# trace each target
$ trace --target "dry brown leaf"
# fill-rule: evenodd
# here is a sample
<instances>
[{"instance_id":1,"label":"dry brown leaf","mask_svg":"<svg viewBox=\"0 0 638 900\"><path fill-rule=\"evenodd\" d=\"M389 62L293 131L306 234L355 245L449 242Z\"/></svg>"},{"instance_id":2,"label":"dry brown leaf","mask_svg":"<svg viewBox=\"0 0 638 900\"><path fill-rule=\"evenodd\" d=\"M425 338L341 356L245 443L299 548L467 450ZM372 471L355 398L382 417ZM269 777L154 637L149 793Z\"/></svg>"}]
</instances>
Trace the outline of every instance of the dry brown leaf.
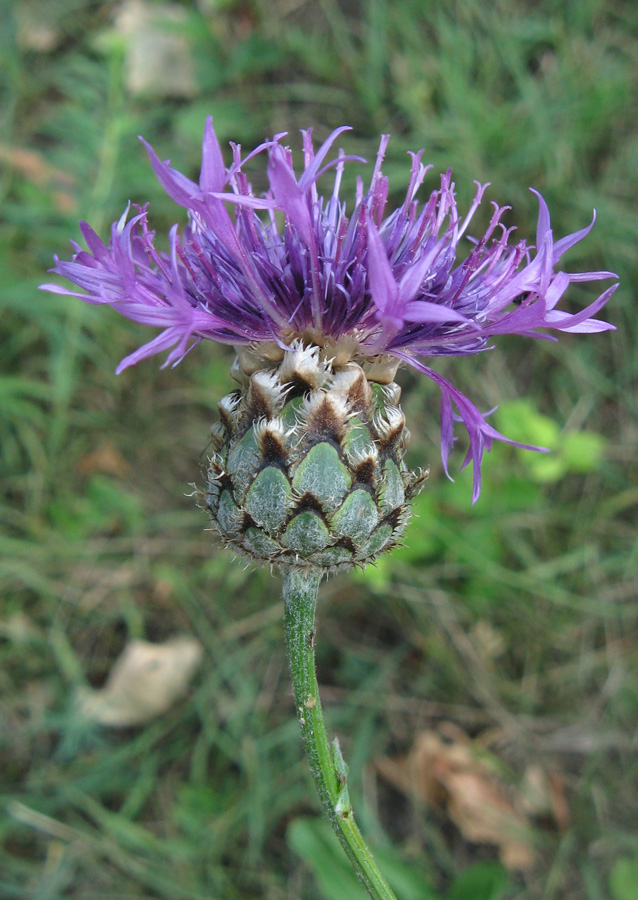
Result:
<instances>
[{"instance_id":1,"label":"dry brown leaf","mask_svg":"<svg viewBox=\"0 0 638 900\"><path fill-rule=\"evenodd\" d=\"M123 477L127 472L129 467L124 457L121 453L109 439L101 443L92 451L82 457L79 462L79 467L83 474L92 474L97 472L112 475L116 477Z\"/></svg>"},{"instance_id":2,"label":"dry brown leaf","mask_svg":"<svg viewBox=\"0 0 638 900\"><path fill-rule=\"evenodd\" d=\"M174 702L186 694L190 680L202 660L203 647L199 642L189 637L176 637L162 644L154 644L138 640L130 643L116 661L102 690L81 689L78 693L77 701L80 714L103 725L114 727L128 727L143 724L167 711Z\"/></svg>"},{"instance_id":3,"label":"dry brown leaf","mask_svg":"<svg viewBox=\"0 0 638 900\"><path fill-rule=\"evenodd\" d=\"M52 166L41 153L24 147L12 146L0 143L0 161L34 184L44 186L50 190L50 198L56 208L64 212L71 212L76 209L77 199L73 191L75 181L71 174Z\"/></svg>"},{"instance_id":4,"label":"dry brown leaf","mask_svg":"<svg viewBox=\"0 0 638 900\"><path fill-rule=\"evenodd\" d=\"M520 798L495 773L483 754L479 753L468 737L458 729L454 729L454 736L444 739L438 732L424 731L418 735L408 756L394 759L384 758L377 761L377 768L384 777L404 792L447 813L466 839L476 843L488 843L497 847L501 861L507 868L526 871L534 864L535 852L530 838L531 821L523 808Z\"/></svg>"},{"instance_id":5,"label":"dry brown leaf","mask_svg":"<svg viewBox=\"0 0 638 900\"><path fill-rule=\"evenodd\" d=\"M46 184L55 183L70 187L75 183L73 177L68 173L50 164L42 154L32 149L0 143L0 160L17 171L34 184Z\"/></svg>"},{"instance_id":6,"label":"dry brown leaf","mask_svg":"<svg viewBox=\"0 0 638 900\"><path fill-rule=\"evenodd\" d=\"M487 620L479 620L472 629L472 636L478 648L483 656L487 659L496 659L506 650L506 642L502 633L498 630Z\"/></svg>"},{"instance_id":7,"label":"dry brown leaf","mask_svg":"<svg viewBox=\"0 0 638 900\"><path fill-rule=\"evenodd\" d=\"M525 769L521 786L522 804L524 809L532 816L536 818L550 818L555 821L560 831L564 832L568 827L571 821L571 815L566 796L564 781L557 772L548 772L538 764L532 764Z\"/></svg>"}]
</instances>

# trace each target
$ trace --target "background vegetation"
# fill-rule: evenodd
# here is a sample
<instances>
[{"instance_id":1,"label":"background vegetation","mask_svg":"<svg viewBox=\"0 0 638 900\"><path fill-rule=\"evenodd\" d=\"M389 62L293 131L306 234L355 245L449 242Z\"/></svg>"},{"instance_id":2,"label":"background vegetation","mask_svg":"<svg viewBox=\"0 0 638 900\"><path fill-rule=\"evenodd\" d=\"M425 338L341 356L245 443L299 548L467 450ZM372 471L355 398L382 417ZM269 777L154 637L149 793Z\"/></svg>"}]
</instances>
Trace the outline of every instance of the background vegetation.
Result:
<instances>
[{"instance_id":1,"label":"background vegetation","mask_svg":"<svg viewBox=\"0 0 638 900\"><path fill-rule=\"evenodd\" d=\"M385 171L398 198L408 178L406 150L422 148L437 173L453 166L461 202L471 197L473 179L492 181L490 197L513 205L521 234L534 234L536 207L529 185L545 194L557 235L583 227L597 207L597 227L569 256L568 267L615 269L623 284L607 311L618 332L550 344L508 339L493 353L443 366L484 410L499 405L497 420L520 438L552 443L549 459L496 447L485 468L484 493L473 509L465 473L449 484L439 469L437 396L425 379L403 375L414 464L432 463L432 475L403 548L364 574L329 581L320 604L319 661L329 726L342 737L358 817L405 898L631 900L638 879L637 610L636 332L638 141L635 116L638 10L632 0L498 0L341 2L337 0L214 0L177 4L178 18L156 21L164 5L149 3L150 19L133 21L141 5L77 0L3 4L0 109L1 221L0 538L0 896L33 900L114 898L325 900L356 896L322 827L296 732L283 649L277 583L268 572L247 570L215 546L186 491L199 476L217 400L229 386L227 351L202 345L174 371L160 371L152 360L115 378L114 365L149 335L112 312L36 291L54 254L67 255L81 217L105 235L128 201L149 201L159 236L181 215L160 191L136 135L141 133L185 172L197 173L204 116L212 112L220 139L250 145L275 131L314 126L318 139L343 122L354 126L343 146L373 159L380 131L393 133ZM493 846L471 843L445 812L405 796L380 776L378 759L407 753L417 733L451 722L478 744L513 790L532 762L550 772L568 812L538 821L532 837L537 862L523 873L504 869ZM178 632L197 636L205 658L186 698L144 727L115 730L96 726L81 715L74 697L81 686L100 687L121 649L133 638L161 641ZM573 309L592 294L572 289Z\"/></svg>"}]
</instances>

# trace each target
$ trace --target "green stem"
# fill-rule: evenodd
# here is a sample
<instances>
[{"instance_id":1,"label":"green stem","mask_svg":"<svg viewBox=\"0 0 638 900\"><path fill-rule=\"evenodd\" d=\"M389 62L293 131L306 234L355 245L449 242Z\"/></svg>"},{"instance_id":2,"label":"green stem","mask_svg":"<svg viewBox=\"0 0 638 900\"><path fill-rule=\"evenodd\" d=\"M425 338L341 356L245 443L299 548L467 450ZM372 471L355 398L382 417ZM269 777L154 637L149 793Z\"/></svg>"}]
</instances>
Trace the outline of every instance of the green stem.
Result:
<instances>
[{"instance_id":1,"label":"green stem","mask_svg":"<svg viewBox=\"0 0 638 900\"><path fill-rule=\"evenodd\" d=\"M338 739L334 739L332 753L324 725L315 668L315 611L320 574L311 570L288 570L283 573L284 622L297 716L301 729L306 754L322 805L359 878L373 900L397 900L377 866L355 822L347 787L347 767L341 754Z\"/></svg>"}]
</instances>

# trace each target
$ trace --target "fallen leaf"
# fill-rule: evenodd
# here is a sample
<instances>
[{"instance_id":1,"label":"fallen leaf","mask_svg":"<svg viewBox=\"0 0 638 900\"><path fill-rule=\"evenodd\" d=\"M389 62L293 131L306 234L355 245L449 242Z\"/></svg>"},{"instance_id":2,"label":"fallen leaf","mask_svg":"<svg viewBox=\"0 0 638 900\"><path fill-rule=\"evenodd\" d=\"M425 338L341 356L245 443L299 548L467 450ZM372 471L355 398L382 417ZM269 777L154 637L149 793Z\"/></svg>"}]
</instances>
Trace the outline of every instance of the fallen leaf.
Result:
<instances>
[{"instance_id":1,"label":"fallen leaf","mask_svg":"<svg viewBox=\"0 0 638 900\"><path fill-rule=\"evenodd\" d=\"M74 178L68 173L50 164L42 154L32 149L0 143L0 160L18 172L34 184L43 185L54 183L70 187L74 185Z\"/></svg>"},{"instance_id":2,"label":"fallen leaf","mask_svg":"<svg viewBox=\"0 0 638 900\"><path fill-rule=\"evenodd\" d=\"M99 690L83 688L78 691L77 702L80 714L103 725L114 727L128 727L143 724L163 714L180 698L186 694L190 680L202 660L203 648L199 642L189 637L176 637L160 645L138 640L130 642L115 662L104 687Z\"/></svg>"},{"instance_id":3,"label":"fallen leaf","mask_svg":"<svg viewBox=\"0 0 638 900\"><path fill-rule=\"evenodd\" d=\"M506 643L502 633L495 628L488 620L479 620L472 629L472 635L478 648L486 659L495 659L501 655L506 650Z\"/></svg>"},{"instance_id":4,"label":"fallen leaf","mask_svg":"<svg viewBox=\"0 0 638 900\"><path fill-rule=\"evenodd\" d=\"M75 181L72 175L51 165L42 154L36 151L19 146L15 147L0 143L0 161L32 183L49 189L51 201L56 208L64 212L70 212L76 209L77 199L74 190Z\"/></svg>"},{"instance_id":5,"label":"fallen leaf","mask_svg":"<svg viewBox=\"0 0 638 900\"><path fill-rule=\"evenodd\" d=\"M532 764L525 769L521 786L522 803L525 810L532 816L536 818L549 818L555 821L560 831L564 833L571 821L571 815L566 796L564 781L558 773L547 771L538 764Z\"/></svg>"},{"instance_id":6,"label":"fallen leaf","mask_svg":"<svg viewBox=\"0 0 638 900\"><path fill-rule=\"evenodd\" d=\"M441 732L423 731L416 737L409 755L399 758L382 758L376 762L377 769L386 779L405 793L447 814L468 841L491 844L498 848L499 857L506 867L513 870L526 871L532 867L536 855L531 839L532 821L523 808L520 796L503 781L488 762L485 753L458 728L444 736Z\"/></svg>"},{"instance_id":7,"label":"fallen leaf","mask_svg":"<svg viewBox=\"0 0 638 900\"><path fill-rule=\"evenodd\" d=\"M101 443L92 451L83 456L79 462L79 467L81 472L86 475L93 474L97 472L111 475L117 477L122 477L127 473L129 466L121 452L115 446L109 439Z\"/></svg>"}]
</instances>

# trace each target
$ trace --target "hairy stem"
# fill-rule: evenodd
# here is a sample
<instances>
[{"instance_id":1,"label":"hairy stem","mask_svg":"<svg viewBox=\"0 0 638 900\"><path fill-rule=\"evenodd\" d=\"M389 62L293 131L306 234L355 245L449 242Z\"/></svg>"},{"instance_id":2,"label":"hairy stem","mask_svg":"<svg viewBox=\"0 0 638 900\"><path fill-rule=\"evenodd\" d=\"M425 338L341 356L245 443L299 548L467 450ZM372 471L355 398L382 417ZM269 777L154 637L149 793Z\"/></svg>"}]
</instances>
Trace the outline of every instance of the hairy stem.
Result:
<instances>
[{"instance_id":1,"label":"hairy stem","mask_svg":"<svg viewBox=\"0 0 638 900\"><path fill-rule=\"evenodd\" d=\"M336 737L331 749L324 725L315 668L315 611L320 575L310 570L288 570L283 573L284 622L297 716L301 729L304 747L321 802L334 829L359 878L373 900L397 900L377 866L355 822L347 787L347 768Z\"/></svg>"}]
</instances>

